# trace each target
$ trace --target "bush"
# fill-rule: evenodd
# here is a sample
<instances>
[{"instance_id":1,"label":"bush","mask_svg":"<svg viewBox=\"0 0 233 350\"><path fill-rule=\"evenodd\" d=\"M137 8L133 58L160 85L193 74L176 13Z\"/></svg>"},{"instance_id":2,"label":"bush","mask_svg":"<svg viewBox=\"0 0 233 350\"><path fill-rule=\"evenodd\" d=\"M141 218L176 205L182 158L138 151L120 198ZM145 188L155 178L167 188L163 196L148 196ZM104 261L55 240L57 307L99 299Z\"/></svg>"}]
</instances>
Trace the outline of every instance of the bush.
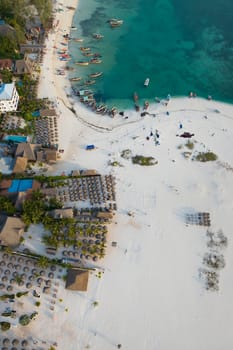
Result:
<instances>
[{"instance_id":1,"label":"bush","mask_svg":"<svg viewBox=\"0 0 233 350\"><path fill-rule=\"evenodd\" d=\"M205 152L200 152L195 158L195 160L202 162L213 161L217 160L217 155L212 152L208 152L204 153Z\"/></svg>"},{"instance_id":2,"label":"bush","mask_svg":"<svg viewBox=\"0 0 233 350\"><path fill-rule=\"evenodd\" d=\"M146 157L139 155L135 155L137 156L132 157L132 160L133 164L138 164L144 166L149 166L153 165L158 164L158 160L157 162L153 157Z\"/></svg>"},{"instance_id":3,"label":"bush","mask_svg":"<svg viewBox=\"0 0 233 350\"><path fill-rule=\"evenodd\" d=\"M30 317L28 315L25 314L21 316L20 315L19 322L22 326L25 326L29 324L30 322Z\"/></svg>"},{"instance_id":4,"label":"bush","mask_svg":"<svg viewBox=\"0 0 233 350\"><path fill-rule=\"evenodd\" d=\"M9 322L0 322L0 326L2 331L6 331L10 329L11 325Z\"/></svg>"},{"instance_id":5,"label":"bush","mask_svg":"<svg viewBox=\"0 0 233 350\"><path fill-rule=\"evenodd\" d=\"M35 305L38 307L42 304L38 301L34 303L36 304Z\"/></svg>"}]
</instances>

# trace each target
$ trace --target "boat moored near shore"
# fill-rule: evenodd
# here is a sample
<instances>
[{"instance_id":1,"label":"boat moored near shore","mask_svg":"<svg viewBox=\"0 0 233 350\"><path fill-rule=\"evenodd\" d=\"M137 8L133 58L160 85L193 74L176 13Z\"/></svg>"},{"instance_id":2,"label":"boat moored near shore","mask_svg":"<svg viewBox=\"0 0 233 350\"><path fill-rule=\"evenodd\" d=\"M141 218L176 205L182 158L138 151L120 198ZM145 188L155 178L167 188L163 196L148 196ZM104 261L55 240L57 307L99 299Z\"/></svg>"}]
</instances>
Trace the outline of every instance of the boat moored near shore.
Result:
<instances>
[{"instance_id":1,"label":"boat moored near shore","mask_svg":"<svg viewBox=\"0 0 233 350\"><path fill-rule=\"evenodd\" d=\"M90 79L91 78L95 78L99 77L103 75L103 72L97 72L89 74Z\"/></svg>"},{"instance_id":2,"label":"boat moored near shore","mask_svg":"<svg viewBox=\"0 0 233 350\"><path fill-rule=\"evenodd\" d=\"M88 61L78 61L74 63L77 65L85 66L89 65L89 62Z\"/></svg>"},{"instance_id":3,"label":"boat moored near shore","mask_svg":"<svg viewBox=\"0 0 233 350\"><path fill-rule=\"evenodd\" d=\"M92 36L94 37L92 38L99 40L103 38L104 36L103 35L98 33L94 33Z\"/></svg>"}]
</instances>

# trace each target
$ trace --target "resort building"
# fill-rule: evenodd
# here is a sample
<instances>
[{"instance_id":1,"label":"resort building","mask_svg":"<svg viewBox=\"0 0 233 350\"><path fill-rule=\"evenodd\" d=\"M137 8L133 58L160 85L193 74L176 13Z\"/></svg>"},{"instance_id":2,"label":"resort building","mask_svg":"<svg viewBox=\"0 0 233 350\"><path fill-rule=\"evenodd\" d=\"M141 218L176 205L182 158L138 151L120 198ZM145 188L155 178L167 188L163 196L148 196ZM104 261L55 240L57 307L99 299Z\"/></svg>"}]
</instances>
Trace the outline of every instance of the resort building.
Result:
<instances>
[{"instance_id":1,"label":"resort building","mask_svg":"<svg viewBox=\"0 0 233 350\"><path fill-rule=\"evenodd\" d=\"M16 217L9 217L4 215L0 215L0 242L3 246L4 245L12 247L16 247L20 242L20 239L24 231L25 225L21 219Z\"/></svg>"},{"instance_id":2,"label":"resort building","mask_svg":"<svg viewBox=\"0 0 233 350\"><path fill-rule=\"evenodd\" d=\"M0 113L8 112L17 110L19 100L19 96L14 83L10 83L8 84L1 84L0 87Z\"/></svg>"}]
</instances>

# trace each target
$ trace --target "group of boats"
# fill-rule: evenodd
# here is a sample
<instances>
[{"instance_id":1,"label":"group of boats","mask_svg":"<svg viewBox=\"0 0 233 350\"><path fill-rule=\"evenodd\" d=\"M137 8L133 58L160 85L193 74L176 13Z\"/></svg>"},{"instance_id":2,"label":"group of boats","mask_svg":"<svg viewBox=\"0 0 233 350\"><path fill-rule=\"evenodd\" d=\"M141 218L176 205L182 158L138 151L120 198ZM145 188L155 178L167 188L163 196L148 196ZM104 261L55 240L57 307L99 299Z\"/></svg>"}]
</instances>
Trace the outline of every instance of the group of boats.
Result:
<instances>
[{"instance_id":1,"label":"group of boats","mask_svg":"<svg viewBox=\"0 0 233 350\"><path fill-rule=\"evenodd\" d=\"M138 103L139 98L137 93L135 91L133 97L135 105L135 109L136 111L140 111L140 107ZM143 110L147 110L149 106L149 102L148 101L144 101L143 108Z\"/></svg>"},{"instance_id":2,"label":"group of boats","mask_svg":"<svg viewBox=\"0 0 233 350\"><path fill-rule=\"evenodd\" d=\"M108 106L106 104L102 103L97 103L96 98L95 100L94 94L92 90L84 89L76 90L78 89L73 88L74 93L78 96L80 101L88 107L92 109L95 113L102 115L108 115L112 117L114 117L118 112L117 108L116 107L108 108Z\"/></svg>"},{"instance_id":3,"label":"group of boats","mask_svg":"<svg viewBox=\"0 0 233 350\"><path fill-rule=\"evenodd\" d=\"M103 74L103 72L99 71L98 72L94 72L89 74L88 78L90 78L85 81L84 81L83 85L92 85L96 83L96 82L97 81L92 78L97 78L102 76ZM80 81L84 78L80 77L73 77L69 79L71 80L69 81L76 82Z\"/></svg>"}]
</instances>

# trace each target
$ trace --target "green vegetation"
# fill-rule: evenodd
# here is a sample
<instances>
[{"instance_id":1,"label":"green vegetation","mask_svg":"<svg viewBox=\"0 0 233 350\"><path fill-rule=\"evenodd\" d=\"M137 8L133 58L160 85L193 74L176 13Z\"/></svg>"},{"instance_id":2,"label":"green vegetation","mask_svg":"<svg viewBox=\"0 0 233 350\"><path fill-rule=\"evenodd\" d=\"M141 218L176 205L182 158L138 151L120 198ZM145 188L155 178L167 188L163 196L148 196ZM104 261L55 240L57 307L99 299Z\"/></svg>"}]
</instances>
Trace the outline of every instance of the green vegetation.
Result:
<instances>
[{"instance_id":1,"label":"green vegetation","mask_svg":"<svg viewBox=\"0 0 233 350\"><path fill-rule=\"evenodd\" d=\"M39 307L41 305L40 301L36 301L35 304L35 306Z\"/></svg>"},{"instance_id":2,"label":"green vegetation","mask_svg":"<svg viewBox=\"0 0 233 350\"><path fill-rule=\"evenodd\" d=\"M38 266L45 269L48 268L49 264L49 260L48 258L44 256L40 256L38 260Z\"/></svg>"},{"instance_id":3,"label":"green vegetation","mask_svg":"<svg viewBox=\"0 0 233 350\"><path fill-rule=\"evenodd\" d=\"M194 143L189 140L188 140L186 144L185 145L188 149L192 150L194 147Z\"/></svg>"},{"instance_id":4,"label":"green vegetation","mask_svg":"<svg viewBox=\"0 0 233 350\"><path fill-rule=\"evenodd\" d=\"M118 167L116 166L122 167L122 163L121 165L118 161L112 161L114 162L109 162L109 165L111 166Z\"/></svg>"},{"instance_id":5,"label":"green vegetation","mask_svg":"<svg viewBox=\"0 0 233 350\"><path fill-rule=\"evenodd\" d=\"M132 160L133 164L136 164L144 166L149 166L153 165L158 164L158 160L157 162L153 157L147 157L139 155L135 155L137 156L132 157Z\"/></svg>"},{"instance_id":6,"label":"green vegetation","mask_svg":"<svg viewBox=\"0 0 233 350\"><path fill-rule=\"evenodd\" d=\"M132 157L132 153L130 149L126 149L121 152L121 157L125 159L130 159Z\"/></svg>"},{"instance_id":7,"label":"green vegetation","mask_svg":"<svg viewBox=\"0 0 233 350\"><path fill-rule=\"evenodd\" d=\"M213 161L217 160L218 156L217 158L217 155L212 152L208 152L204 153L205 152L200 152L195 158L195 160L202 162Z\"/></svg>"},{"instance_id":8,"label":"green vegetation","mask_svg":"<svg viewBox=\"0 0 233 350\"><path fill-rule=\"evenodd\" d=\"M91 304L95 307L97 307L99 305L98 301L95 301Z\"/></svg>"},{"instance_id":9,"label":"green vegetation","mask_svg":"<svg viewBox=\"0 0 233 350\"><path fill-rule=\"evenodd\" d=\"M21 315L19 318L19 323L23 326L25 326L29 324L30 322L30 317L28 315L24 314L25 315Z\"/></svg>"},{"instance_id":10,"label":"green vegetation","mask_svg":"<svg viewBox=\"0 0 233 350\"><path fill-rule=\"evenodd\" d=\"M9 215L13 215L16 211L16 210L13 204L10 199L6 198L8 197L2 196L0 194L0 211L3 212L4 212Z\"/></svg>"},{"instance_id":11,"label":"green vegetation","mask_svg":"<svg viewBox=\"0 0 233 350\"><path fill-rule=\"evenodd\" d=\"M0 327L2 331L6 331L10 329L11 325L9 322L0 322Z\"/></svg>"},{"instance_id":12,"label":"green vegetation","mask_svg":"<svg viewBox=\"0 0 233 350\"><path fill-rule=\"evenodd\" d=\"M0 300L5 301L3 300L10 299L14 299L15 298L15 294L5 294L0 296Z\"/></svg>"},{"instance_id":13,"label":"green vegetation","mask_svg":"<svg viewBox=\"0 0 233 350\"><path fill-rule=\"evenodd\" d=\"M19 58L18 50L18 46L17 41L13 38L12 37L10 38L5 36L1 36L0 34L0 57L3 58L10 58L15 59Z\"/></svg>"},{"instance_id":14,"label":"green vegetation","mask_svg":"<svg viewBox=\"0 0 233 350\"><path fill-rule=\"evenodd\" d=\"M28 295L28 291L24 291L26 292L20 292L16 293L16 297L20 298L20 297Z\"/></svg>"},{"instance_id":15,"label":"green vegetation","mask_svg":"<svg viewBox=\"0 0 233 350\"><path fill-rule=\"evenodd\" d=\"M43 194L39 191L34 191L32 194L32 198L28 200L26 200L23 204L23 211L22 218L26 225L28 225L32 223L38 223L42 222L46 211L46 206L44 202L44 198Z\"/></svg>"}]
</instances>

